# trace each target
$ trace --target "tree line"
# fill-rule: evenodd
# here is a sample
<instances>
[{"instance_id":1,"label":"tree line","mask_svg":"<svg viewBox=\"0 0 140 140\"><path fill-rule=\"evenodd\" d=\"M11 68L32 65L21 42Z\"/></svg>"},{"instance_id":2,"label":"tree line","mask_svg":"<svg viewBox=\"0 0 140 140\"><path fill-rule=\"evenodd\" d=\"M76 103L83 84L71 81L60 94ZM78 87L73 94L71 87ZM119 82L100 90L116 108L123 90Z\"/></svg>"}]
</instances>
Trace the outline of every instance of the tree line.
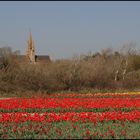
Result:
<instances>
[{"instance_id":1,"label":"tree line","mask_svg":"<svg viewBox=\"0 0 140 140\"><path fill-rule=\"evenodd\" d=\"M0 93L6 93L11 94L17 92L26 92L30 91L35 92L45 92L52 93L50 92L69 91L73 91L92 90L96 89L101 90L108 90L112 91L119 90L139 90L140 86L140 55L139 51L134 49L130 44L119 51L114 51L110 48L102 49L101 52L92 53L79 56L69 59L62 59L53 61L50 63L37 63L39 64L22 63L18 61L19 51L13 52L10 47L6 47L0 48Z\"/></svg>"}]
</instances>

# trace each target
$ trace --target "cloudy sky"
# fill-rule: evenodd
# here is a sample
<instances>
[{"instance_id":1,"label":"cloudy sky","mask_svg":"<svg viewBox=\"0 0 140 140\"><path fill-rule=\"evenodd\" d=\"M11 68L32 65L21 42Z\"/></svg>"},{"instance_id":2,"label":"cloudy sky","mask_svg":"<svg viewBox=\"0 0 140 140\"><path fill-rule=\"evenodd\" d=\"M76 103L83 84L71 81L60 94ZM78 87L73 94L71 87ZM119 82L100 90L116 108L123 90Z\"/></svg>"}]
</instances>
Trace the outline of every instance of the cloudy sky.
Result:
<instances>
[{"instance_id":1,"label":"cloudy sky","mask_svg":"<svg viewBox=\"0 0 140 140\"><path fill-rule=\"evenodd\" d=\"M75 55L85 54L91 51L92 53L99 51L104 48L112 48L117 51L122 45L127 43L132 42L136 43L136 48L140 48L140 1L126 1L122 2L116 1L112 2L94 1L76 1L78 2L70 1L33 1L20 1L11 1L0 1L0 47L11 46L13 50L20 50L21 54L25 54L26 49L27 45L27 41L29 34L29 30L31 30L35 44L37 54L50 55L54 59L63 58L67 58L71 57Z\"/></svg>"}]
</instances>

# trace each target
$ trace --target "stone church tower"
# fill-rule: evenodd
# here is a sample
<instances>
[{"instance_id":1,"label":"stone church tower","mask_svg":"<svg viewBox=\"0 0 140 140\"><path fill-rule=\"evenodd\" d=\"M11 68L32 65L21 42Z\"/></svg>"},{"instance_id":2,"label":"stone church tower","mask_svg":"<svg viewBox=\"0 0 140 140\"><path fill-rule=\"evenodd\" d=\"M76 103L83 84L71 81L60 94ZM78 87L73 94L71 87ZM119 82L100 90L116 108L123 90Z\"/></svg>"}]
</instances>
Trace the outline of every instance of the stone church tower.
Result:
<instances>
[{"instance_id":1,"label":"stone church tower","mask_svg":"<svg viewBox=\"0 0 140 140\"><path fill-rule=\"evenodd\" d=\"M27 44L28 46L27 47L26 54L24 55L17 55L17 60L21 63L26 64L30 63L33 64L37 64L42 63L43 64L52 62L51 61L50 56L48 55L39 55L35 54L35 50L34 41L33 41L31 32L30 32ZM1 56L0 59L1 61Z\"/></svg>"},{"instance_id":2,"label":"stone church tower","mask_svg":"<svg viewBox=\"0 0 140 140\"><path fill-rule=\"evenodd\" d=\"M31 63L35 63L35 51L34 42L33 41L31 31L30 34L28 42L27 52L26 55L28 59L29 59Z\"/></svg>"}]
</instances>

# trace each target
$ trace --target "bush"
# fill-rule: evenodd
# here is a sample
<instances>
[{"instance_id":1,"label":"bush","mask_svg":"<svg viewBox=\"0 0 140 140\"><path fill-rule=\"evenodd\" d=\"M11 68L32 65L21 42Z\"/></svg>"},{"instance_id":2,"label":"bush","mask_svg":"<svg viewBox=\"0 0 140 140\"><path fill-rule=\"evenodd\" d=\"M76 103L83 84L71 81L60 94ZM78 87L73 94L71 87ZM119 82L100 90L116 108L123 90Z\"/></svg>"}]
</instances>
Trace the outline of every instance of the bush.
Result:
<instances>
[{"instance_id":1,"label":"bush","mask_svg":"<svg viewBox=\"0 0 140 140\"><path fill-rule=\"evenodd\" d=\"M126 57L128 62L127 72L126 73L124 81L122 78L123 67L119 65L121 64L120 58L123 58L124 56L108 53L108 55L105 54L91 55L85 58L75 58L67 60L61 60L43 64L41 63L32 64L26 63L22 63L17 61L17 56L9 51L10 53L5 52L1 50L1 54L0 61L0 91L4 93L8 93L8 94L20 91L27 92L47 92L47 93L59 91L77 91L95 89L103 90L107 90L134 89L138 89L140 86L140 55L130 55ZM120 80L116 81L114 80L115 74L119 68L120 72L118 76Z\"/></svg>"}]
</instances>

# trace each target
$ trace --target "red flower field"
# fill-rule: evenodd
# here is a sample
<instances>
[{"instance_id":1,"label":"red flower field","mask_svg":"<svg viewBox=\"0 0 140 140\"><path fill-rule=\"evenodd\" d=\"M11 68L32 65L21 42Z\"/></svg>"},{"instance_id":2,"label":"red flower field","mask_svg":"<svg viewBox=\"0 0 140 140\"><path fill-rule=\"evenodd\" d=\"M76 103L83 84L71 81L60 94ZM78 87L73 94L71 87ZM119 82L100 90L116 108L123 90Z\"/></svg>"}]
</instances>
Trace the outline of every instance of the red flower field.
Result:
<instances>
[{"instance_id":1,"label":"red flower field","mask_svg":"<svg viewBox=\"0 0 140 140\"><path fill-rule=\"evenodd\" d=\"M36 108L125 108L123 107L128 108L133 107L140 108L140 98L129 98L131 97L125 98L115 98L111 97L113 98L39 98L21 99L22 98L16 99L8 99L0 100L0 109L15 109L20 108L18 109Z\"/></svg>"},{"instance_id":2,"label":"red flower field","mask_svg":"<svg viewBox=\"0 0 140 140\"><path fill-rule=\"evenodd\" d=\"M74 94L69 95L59 96L49 96L42 98L16 98L6 99L0 100L0 134L1 138L133 138L139 138L140 134L140 95L117 95L113 94L105 96L97 95L77 96L73 96Z\"/></svg>"},{"instance_id":3,"label":"red flower field","mask_svg":"<svg viewBox=\"0 0 140 140\"><path fill-rule=\"evenodd\" d=\"M74 112L60 113L43 113L41 114L36 112L34 113L1 113L0 116L0 123L9 122L23 122L27 121L44 122L52 122L67 121L78 122L76 121L87 122L92 122L109 121L115 121L117 120L122 121L126 120L128 121L139 122L140 120L140 112L138 111L134 111L132 112L104 112L100 113L86 112L82 112L78 113Z\"/></svg>"}]
</instances>

